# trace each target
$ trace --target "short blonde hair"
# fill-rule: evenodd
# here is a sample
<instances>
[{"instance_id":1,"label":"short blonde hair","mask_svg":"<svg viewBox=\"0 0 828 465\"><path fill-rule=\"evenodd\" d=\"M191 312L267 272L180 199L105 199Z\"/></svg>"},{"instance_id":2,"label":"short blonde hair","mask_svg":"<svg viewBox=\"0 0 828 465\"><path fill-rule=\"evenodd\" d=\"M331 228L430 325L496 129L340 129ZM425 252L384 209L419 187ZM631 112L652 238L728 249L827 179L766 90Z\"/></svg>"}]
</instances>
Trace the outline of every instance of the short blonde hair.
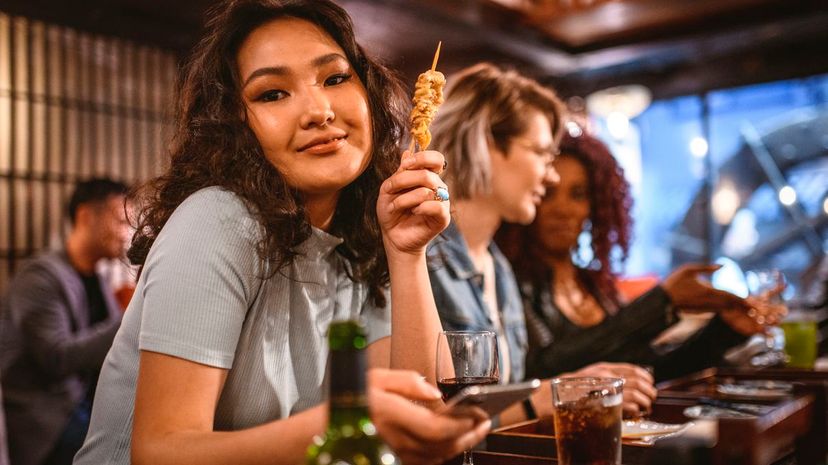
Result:
<instances>
[{"instance_id":1,"label":"short blonde hair","mask_svg":"<svg viewBox=\"0 0 828 465\"><path fill-rule=\"evenodd\" d=\"M491 182L491 170L489 142L493 142L497 148L506 153L513 138L518 136L526 130L530 110L539 111L548 118L556 145L563 133L564 105L552 90L544 87L535 81L512 70L503 70L490 63L480 63L465 69L450 78L445 100L431 126L433 149L441 152L445 155L449 168L444 175L445 181L451 187L453 199L465 199L490 192Z\"/></svg>"}]
</instances>

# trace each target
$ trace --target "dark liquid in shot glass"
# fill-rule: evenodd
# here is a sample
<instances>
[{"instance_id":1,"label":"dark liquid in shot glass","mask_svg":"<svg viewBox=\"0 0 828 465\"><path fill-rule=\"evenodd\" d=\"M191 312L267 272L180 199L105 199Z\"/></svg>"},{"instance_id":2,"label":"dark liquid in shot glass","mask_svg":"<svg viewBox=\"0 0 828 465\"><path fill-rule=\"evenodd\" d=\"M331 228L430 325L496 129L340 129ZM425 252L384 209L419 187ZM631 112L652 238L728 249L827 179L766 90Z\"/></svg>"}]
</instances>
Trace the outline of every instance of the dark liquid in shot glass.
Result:
<instances>
[{"instance_id":1,"label":"dark liquid in shot glass","mask_svg":"<svg viewBox=\"0 0 828 465\"><path fill-rule=\"evenodd\" d=\"M619 395L618 402L610 402L616 405L608 405L607 398L586 398L556 406L554 420L557 450L557 460L560 465L616 465L621 463L621 404Z\"/></svg>"},{"instance_id":2,"label":"dark liquid in shot glass","mask_svg":"<svg viewBox=\"0 0 828 465\"><path fill-rule=\"evenodd\" d=\"M465 387L477 385L492 385L498 383L498 377L458 377L456 378L449 378L437 381L438 387L442 394L443 401L446 401L455 395Z\"/></svg>"}]
</instances>

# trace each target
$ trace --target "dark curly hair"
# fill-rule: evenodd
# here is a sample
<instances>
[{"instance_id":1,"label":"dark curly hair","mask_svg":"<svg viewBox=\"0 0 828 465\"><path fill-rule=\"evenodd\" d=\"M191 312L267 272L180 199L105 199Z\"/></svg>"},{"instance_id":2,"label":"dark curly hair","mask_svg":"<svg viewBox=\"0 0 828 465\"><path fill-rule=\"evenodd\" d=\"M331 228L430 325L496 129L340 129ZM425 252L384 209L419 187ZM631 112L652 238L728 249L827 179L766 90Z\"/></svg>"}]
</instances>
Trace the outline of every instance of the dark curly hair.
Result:
<instances>
[{"instance_id":1,"label":"dark curly hair","mask_svg":"<svg viewBox=\"0 0 828 465\"><path fill-rule=\"evenodd\" d=\"M254 29L277 18L292 17L307 20L328 33L342 49L367 91L372 127L372 158L365 171L341 193L330 231L344 240L337 250L351 262L350 278L367 284L377 305L385 304L383 289L389 282L387 264L375 207L381 183L396 170L399 163L401 137L406 133L407 99L399 79L386 68L368 56L355 40L352 22L344 10L329 0L230 0L213 7L209 12L204 35L183 67L178 84L178 103L169 169L132 196L141 202L141 211L128 256L133 264L143 265L154 241L173 212L188 196L203 188L216 185L239 196L262 227L262 239L258 247L259 257L273 264L274 273L290 263L297 254L295 248L312 235L301 193L290 187L280 173L265 157L258 141L244 119L244 105L241 98L241 80L237 70L236 55L241 44Z\"/></svg>"},{"instance_id":2,"label":"dark curly hair","mask_svg":"<svg viewBox=\"0 0 828 465\"><path fill-rule=\"evenodd\" d=\"M578 161L584 166L588 179L591 210L587 227L591 235L590 245L593 257L584 270L592 279L600 291L617 305L619 301L618 292L613 281L617 274L612 265L614 257L621 262L626 260L631 242L633 221L631 215L633 203L629 185L624 176L623 170L604 144L595 137L585 134L576 136L565 134L560 147L562 157L570 157ZM534 224L526 227L507 225L498 234L499 243L514 265L516 272L521 279L534 279L540 276L547 276L550 270L538 258L537 248L539 239L534 234ZM616 258L613 253L620 253Z\"/></svg>"}]
</instances>

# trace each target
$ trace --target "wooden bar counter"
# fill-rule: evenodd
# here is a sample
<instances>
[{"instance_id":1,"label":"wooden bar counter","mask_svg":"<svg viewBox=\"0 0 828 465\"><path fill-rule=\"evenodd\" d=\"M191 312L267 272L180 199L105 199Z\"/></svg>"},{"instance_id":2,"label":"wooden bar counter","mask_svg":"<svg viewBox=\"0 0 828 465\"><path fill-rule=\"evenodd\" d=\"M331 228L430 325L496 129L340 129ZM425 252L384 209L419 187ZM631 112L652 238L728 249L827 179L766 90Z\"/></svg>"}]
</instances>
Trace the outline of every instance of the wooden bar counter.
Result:
<instances>
[{"instance_id":1,"label":"wooden bar counter","mask_svg":"<svg viewBox=\"0 0 828 465\"><path fill-rule=\"evenodd\" d=\"M694 422L694 428L711 436L711 454L714 465L766 465L786 463L813 465L825 463L828 446L826 395L828 391L828 373L809 370L716 368L659 384L659 396L648 419L663 423L677 423ZM535 465L556 463L554 431L551 419L540 419L500 428L490 432L486 442L486 450L474 453L474 465ZM701 398L768 406L762 414L751 418L723 418L716 420L692 420L683 415L685 409L698 403ZM719 386L764 381L784 382L793 387L790 393L782 397L771 399L734 399L730 396L722 394ZM622 463L629 465L642 465L648 462L653 446L622 440ZM698 431L683 433L698 435Z\"/></svg>"}]
</instances>

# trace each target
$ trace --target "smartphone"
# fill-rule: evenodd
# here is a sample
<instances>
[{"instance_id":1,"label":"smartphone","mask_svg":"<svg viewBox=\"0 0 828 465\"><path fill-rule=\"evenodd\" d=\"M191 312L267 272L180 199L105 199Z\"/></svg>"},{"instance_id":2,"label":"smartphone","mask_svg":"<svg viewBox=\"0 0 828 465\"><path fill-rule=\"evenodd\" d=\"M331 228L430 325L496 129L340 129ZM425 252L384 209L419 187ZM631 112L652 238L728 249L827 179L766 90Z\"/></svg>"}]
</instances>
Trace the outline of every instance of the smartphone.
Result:
<instances>
[{"instance_id":1,"label":"smartphone","mask_svg":"<svg viewBox=\"0 0 828 465\"><path fill-rule=\"evenodd\" d=\"M439 408L439 413L454 416L477 416L481 410L491 417L498 414L510 405L525 399L541 386L541 380L533 379L525 382L503 385L478 385L466 387L448 400L443 407Z\"/></svg>"}]
</instances>

